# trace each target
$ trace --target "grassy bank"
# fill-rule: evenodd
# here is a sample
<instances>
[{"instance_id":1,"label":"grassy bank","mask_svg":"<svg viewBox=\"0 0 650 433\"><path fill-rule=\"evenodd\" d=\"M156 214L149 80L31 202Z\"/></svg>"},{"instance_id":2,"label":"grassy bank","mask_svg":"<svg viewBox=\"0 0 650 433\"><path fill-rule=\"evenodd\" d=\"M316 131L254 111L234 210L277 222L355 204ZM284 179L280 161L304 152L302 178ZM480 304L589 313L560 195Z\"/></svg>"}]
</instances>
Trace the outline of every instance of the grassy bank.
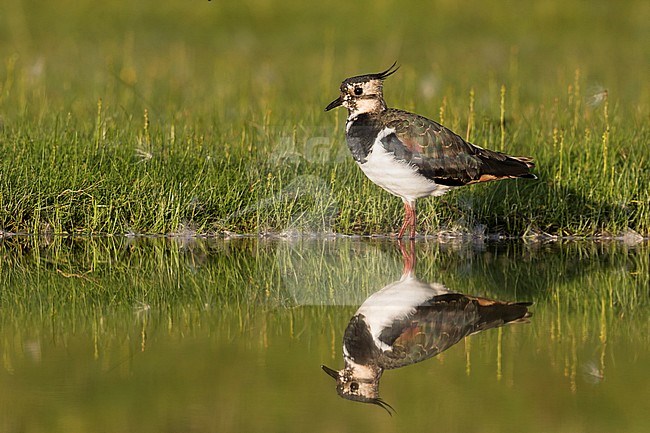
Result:
<instances>
[{"instance_id":1,"label":"grassy bank","mask_svg":"<svg viewBox=\"0 0 650 433\"><path fill-rule=\"evenodd\" d=\"M0 230L7 232L48 233L241 233L303 231L376 234L393 232L401 221L401 202L370 183L353 163L344 144L343 113L323 113L324 106L336 96L339 81L349 75L378 70L398 59L403 68L385 84L388 103L438 119L478 145L536 158L539 182L509 181L471 187L419 203L420 232L446 230L481 233L585 235L631 231L650 235L650 85L644 72L649 70L648 23L650 11L644 2L513 2L472 2L461 7L452 2L406 8L398 2L334 3L305 7L299 2L197 2L191 5L163 0L152 7L120 1L37 4L13 0L0 12Z\"/></svg>"}]
</instances>

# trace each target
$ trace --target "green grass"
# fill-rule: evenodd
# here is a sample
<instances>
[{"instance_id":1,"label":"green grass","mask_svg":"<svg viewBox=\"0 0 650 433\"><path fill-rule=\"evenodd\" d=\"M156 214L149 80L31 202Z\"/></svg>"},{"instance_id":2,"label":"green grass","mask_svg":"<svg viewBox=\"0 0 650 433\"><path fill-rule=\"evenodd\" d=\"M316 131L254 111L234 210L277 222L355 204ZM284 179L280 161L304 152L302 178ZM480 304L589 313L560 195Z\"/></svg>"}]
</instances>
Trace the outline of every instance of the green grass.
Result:
<instances>
[{"instance_id":1,"label":"green grass","mask_svg":"<svg viewBox=\"0 0 650 433\"><path fill-rule=\"evenodd\" d=\"M401 222L401 202L370 183L353 163L344 144L344 113L323 113L324 106L336 96L339 82L349 75L380 70L396 60L403 66L385 85L389 105L412 110L440 121L481 146L536 158L539 181L509 181L475 186L419 202L419 232L498 233L519 236L542 233L583 236L633 232L650 235L650 100L648 28L650 9L645 2L479 2L408 6L395 2L334 2L305 6L299 2L158 2L154 7L115 0L100 3L55 1L45 4L16 0L0 7L0 231L15 233L167 233L188 234L259 233L293 231L382 234L394 231Z\"/></svg>"}]
</instances>

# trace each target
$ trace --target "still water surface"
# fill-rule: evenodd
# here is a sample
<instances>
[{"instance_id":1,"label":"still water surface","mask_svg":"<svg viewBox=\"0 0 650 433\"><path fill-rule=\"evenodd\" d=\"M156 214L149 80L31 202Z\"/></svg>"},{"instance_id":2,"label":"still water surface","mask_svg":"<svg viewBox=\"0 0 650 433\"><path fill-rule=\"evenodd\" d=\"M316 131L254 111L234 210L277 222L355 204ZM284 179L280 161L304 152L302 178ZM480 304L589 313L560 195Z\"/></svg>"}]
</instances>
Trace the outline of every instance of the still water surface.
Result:
<instances>
[{"instance_id":1,"label":"still water surface","mask_svg":"<svg viewBox=\"0 0 650 433\"><path fill-rule=\"evenodd\" d=\"M282 240L56 239L44 242L28 238L0 239L0 432L164 432L289 431L600 432L650 432L650 270L648 245L582 243L546 244L420 241L400 247L395 241L347 239ZM382 407L339 397L336 381L320 368L326 364L332 373L344 368L343 335L358 342L383 344L383 350L405 347L402 361L390 361L387 352L361 350L347 356L375 360L373 382L377 395L396 412L391 417ZM394 306L410 300L420 306L404 321L392 323L366 307L379 304ZM363 331L353 319L359 310L386 329L383 340L363 338ZM494 301L532 304L508 319L503 310L486 310Z\"/></svg>"}]
</instances>

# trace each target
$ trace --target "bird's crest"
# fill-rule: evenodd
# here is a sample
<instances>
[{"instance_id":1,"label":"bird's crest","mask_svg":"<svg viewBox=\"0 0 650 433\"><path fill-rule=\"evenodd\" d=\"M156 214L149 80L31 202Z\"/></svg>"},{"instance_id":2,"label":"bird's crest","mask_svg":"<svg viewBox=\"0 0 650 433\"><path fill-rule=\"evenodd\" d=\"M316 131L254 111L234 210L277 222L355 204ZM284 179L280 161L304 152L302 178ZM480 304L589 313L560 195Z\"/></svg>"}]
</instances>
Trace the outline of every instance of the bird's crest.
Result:
<instances>
[{"instance_id":1,"label":"bird's crest","mask_svg":"<svg viewBox=\"0 0 650 433\"><path fill-rule=\"evenodd\" d=\"M348 78L342 83L347 84L351 84L363 82L367 82L373 80L378 80L383 81L389 76L395 73L400 68L395 61L390 67L385 70L381 72L370 74L361 75L353 77Z\"/></svg>"}]
</instances>

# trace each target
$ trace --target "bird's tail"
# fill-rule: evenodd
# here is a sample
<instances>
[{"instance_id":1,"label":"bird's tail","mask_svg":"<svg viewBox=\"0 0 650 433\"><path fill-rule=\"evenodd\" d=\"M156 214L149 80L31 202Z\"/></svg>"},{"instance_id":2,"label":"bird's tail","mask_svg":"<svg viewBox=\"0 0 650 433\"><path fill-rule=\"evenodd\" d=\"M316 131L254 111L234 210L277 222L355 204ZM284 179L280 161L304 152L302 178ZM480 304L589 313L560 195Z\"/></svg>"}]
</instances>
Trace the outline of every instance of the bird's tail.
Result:
<instances>
[{"instance_id":1,"label":"bird's tail","mask_svg":"<svg viewBox=\"0 0 650 433\"><path fill-rule=\"evenodd\" d=\"M510 158L526 165L526 167L530 170L534 168L535 164L532 158L528 157L510 157ZM517 177L524 178L533 179L537 179L537 176L534 174L529 172L523 174Z\"/></svg>"},{"instance_id":2,"label":"bird's tail","mask_svg":"<svg viewBox=\"0 0 650 433\"><path fill-rule=\"evenodd\" d=\"M514 323L529 323L529 318L533 315L528 309L532 304L532 302L504 302L481 298L475 298L479 305L479 313L481 320L477 330L482 330Z\"/></svg>"},{"instance_id":3,"label":"bird's tail","mask_svg":"<svg viewBox=\"0 0 650 433\"><path fill-rule=\"evenodd\" d=\"M512 156L499 152L483 149L481 149L478 155L482 162L481 175L471 183L480 182L510 178L518 178L537 179L537 176L530 172L535 165L532 158L517 156Z\"/></svg>"}]
</instances>

